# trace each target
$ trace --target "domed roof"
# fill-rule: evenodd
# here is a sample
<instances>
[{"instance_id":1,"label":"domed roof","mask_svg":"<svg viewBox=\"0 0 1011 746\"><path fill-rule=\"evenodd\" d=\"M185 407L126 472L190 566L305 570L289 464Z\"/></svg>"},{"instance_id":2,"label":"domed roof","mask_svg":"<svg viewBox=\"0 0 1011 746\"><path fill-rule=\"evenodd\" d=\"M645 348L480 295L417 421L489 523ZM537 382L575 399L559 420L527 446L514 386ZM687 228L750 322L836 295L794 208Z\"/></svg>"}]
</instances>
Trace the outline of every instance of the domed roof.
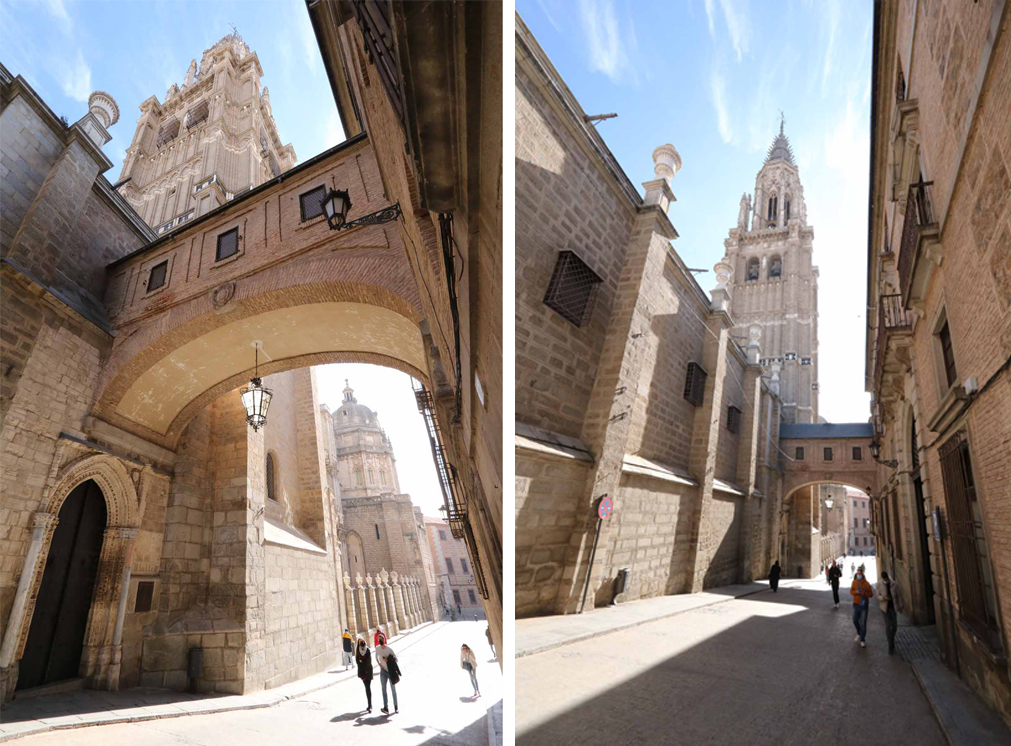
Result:
<instances>
[{"instance_id":1,"label":"domed roof","mask_svg":"<svg viewBox=\"0 0 1011 746\"><path fill-rule=\"evenodd\" d=\"M358 402L346 378L346 385L343 391L344 397L340 407L334 414L334 424L336 428L341 428L353 426L358 428L365 427L370 427L377 430L381 430L377 414L368 407Z\"/></svg>"},{"instance_id":2,"label":"domed roof","mask_svg":"<svg viewBox=\"0 0 1011 746\"><path fill-rule=\"evenodd\" d=\"M769 149L765 162L769 163L776 160L783 160L792 165L796 165L789 141L784 133L784 129L785 119L781 119L781 126L779 134L777 135Z\"/></svg>"}]
</instances>

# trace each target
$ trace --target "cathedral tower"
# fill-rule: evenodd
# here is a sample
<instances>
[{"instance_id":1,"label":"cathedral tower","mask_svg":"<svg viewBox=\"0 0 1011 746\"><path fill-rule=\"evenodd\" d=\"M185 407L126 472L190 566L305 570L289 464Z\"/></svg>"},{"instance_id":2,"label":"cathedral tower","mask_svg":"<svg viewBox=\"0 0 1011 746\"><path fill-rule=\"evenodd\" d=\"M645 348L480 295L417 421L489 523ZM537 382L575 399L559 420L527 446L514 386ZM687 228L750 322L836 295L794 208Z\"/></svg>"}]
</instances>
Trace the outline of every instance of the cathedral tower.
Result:
<instances>
[{"instance_id":1,"label":"cathedral tower","mask_svg":"<svg viewBox=\"0 0 1011 746\"><path fill-rule=\"evenodd\" d=\"M392 444L380 425L377 414L366 406L358 403L353 390L346 380L341 407L332 414L337 450L337 477L344 499L368 497L377 497L383 494L400 494L400 490Z\"/></svg>"},{"instance_id":2,"label":"cathedral tower","mask_svg":"<svg viewBox=\"0 0 1011 746\"><path fill-rule=\"evenodd\" d=\"M168 90L162 103L153 95L140 105L141 114L131 146L127 149L120 180L131 179L120 189L125 198L157 233L164 233L221 205L238 194L255 187L295 165L297 159L291 144L283 146L272 114L268 88L259 89L262 72L256 53L251 51L235 31L204 51L198 68L196 59L192 60L181 87L174 83Z\"/></svg>"},{"instance_id":3,"label":"cathedral tower","mask_svg":"<svg viewBox=\"0 0 1011 746\"><path fill-rule=\"evenodd\" d=\"M716 269L718 277L730 275L727 291L731 316L735 323L734 335L742 340L760 332L761 362L774 382L778 380L783 406L783 421L790 423L818 423L817 283L819 271L812 264L814 229L806 223L806 207L797 166L782 123L756 179L753 201L747 193L742 196L737 223L725 241L725 257Z\"/></svg>"}]
</instances>

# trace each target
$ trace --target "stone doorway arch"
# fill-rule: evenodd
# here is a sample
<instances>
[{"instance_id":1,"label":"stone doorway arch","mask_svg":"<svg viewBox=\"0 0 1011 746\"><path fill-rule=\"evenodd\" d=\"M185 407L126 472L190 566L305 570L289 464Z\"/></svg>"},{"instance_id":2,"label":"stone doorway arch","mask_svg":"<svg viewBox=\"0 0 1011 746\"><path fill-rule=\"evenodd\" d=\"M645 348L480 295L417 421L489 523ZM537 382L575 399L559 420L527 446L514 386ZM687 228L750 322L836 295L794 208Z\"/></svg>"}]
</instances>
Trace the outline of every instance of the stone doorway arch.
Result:
<instances>
[{"instance_id":1,"label":"stone doorway arch","mask_svg":"<svg viewBox=\"0 0 1011 746\"><path fill-rule=\"evenodd\" d=\"M18 664L23 656L61 509L75 489L88 482L94 483L104 499L106 515L93 590L84 633L79 672L90 688L118 689L120 650L125 597L123 591L129 580L130 560L140 521L142 507L137 493L143 474L139 467L129 472L120 459L105 454L86 455L63 466L56 475L55 486L47 490L33 519L33 532L0 652L0 670L7 671L4 683L5 692L15 689Z\"/></svg>"}]
</instances>

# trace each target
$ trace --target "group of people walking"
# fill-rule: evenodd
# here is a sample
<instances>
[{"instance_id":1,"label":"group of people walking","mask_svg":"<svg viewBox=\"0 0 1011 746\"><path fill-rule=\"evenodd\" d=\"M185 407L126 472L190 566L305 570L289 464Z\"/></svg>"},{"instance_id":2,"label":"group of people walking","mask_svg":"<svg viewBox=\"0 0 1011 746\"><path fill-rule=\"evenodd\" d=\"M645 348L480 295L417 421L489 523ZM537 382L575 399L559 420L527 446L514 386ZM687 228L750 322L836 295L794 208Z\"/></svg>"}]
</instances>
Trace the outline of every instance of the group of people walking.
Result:
<instances>
[{"instance_id":1,"label":"group of people walking","mask_svg":"<svg viewBox=\"0 0 1011 746\"><path fill-rule=\"evenodd\" d=\"M342 636L342 661L346 671L352 664L357 666L357 676L363 683L367 701L366 713L372 713L372 694L371 687L374 676L373 657L378 665L383 702L382 714L390 715L387 689L388 685L393 704L393 714L400 713L396 687L402 676L398 657L387 643L386 637L381 627L376 630L374 637L374 653L369 647L365 637L359 636L356 645L347 627ZM461 668L468 672L474 692L474 699L481 697L477 679L477 661L473 650L464 643L461 647Z\"/></svg>"},{"instance_id":2,"label":"group of people walking","mask_svg":"<svg viewBox=\"0 0 1011 746\"><path fill-rule=\"evenodd\" d=\"M884 570L875 590L866 578L866 569L864 564L851 563L851 573L853 577L850 588L853 608L853 623L857 633L854 639L862 648L866 647L867 622L871 599L876 597L884 617L889 654L894 654L897 629L897 604L899 600L898 586ZM840 605L839 591L844 567L836 559L825 570L826 579L832 588L834 609L838 609ZM777 593L781 572L781 568L778 559L770 569L768 576L770 588Z\"/></svg>"}]
</instances>

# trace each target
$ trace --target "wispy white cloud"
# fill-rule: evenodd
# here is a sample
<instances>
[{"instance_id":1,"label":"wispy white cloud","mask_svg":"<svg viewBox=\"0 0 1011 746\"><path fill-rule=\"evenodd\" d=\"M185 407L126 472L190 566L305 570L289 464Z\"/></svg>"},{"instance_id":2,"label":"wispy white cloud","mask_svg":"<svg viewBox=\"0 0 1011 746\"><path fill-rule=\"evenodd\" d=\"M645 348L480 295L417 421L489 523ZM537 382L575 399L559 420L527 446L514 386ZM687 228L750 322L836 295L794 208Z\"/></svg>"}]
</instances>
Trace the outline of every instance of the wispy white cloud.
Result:
<instances>
[{"instance_id":1,"label":"wispy white cloud","mask_svg":"<svg viewBox=\"0 0 1011 746\"><path fill-rule=\"evenodd\" d=\"M319 71L321 67L321 62L320 55L316 39L309 19L309 15L303 9L297 10L294 14L298 28L298 37L301 43L304 54L305 62L310 73L315 76Z\"/></svg>"},{"instance_id":2,"label":"wispy white cloud","mask_svg":"<svg viewBox=\"0 0 1011 746\"><path fill-rule=\"evenodd\" d=\"M62 31L66 34L71 33L73 26L72 21L62 0L44 0L44 3L50 15L60 24Z\"/></svg>"},{"instance_id":3,"label":"wispy white cloud","mask_svg":"<svg viewBox=\"0 0 1011 746\"><path fill-rule=\"evenodd\" d=\"M744 6L738 5L732 0L718 0L730 40L738 62L743 61L743 55L749 51L751 28ZM716 36L716 0L705 0L705 7L710 35L715 42Z\"/></svg>"},{"instance_id":4,"label":"wispy white cloud","mask_svg":"<svg viewBox=\"0 0 1011 746\"><path fill-rule=\"evenodd\" d=\"M614 82L618 82L628 77L637 84L636 71L630 63L627 50L636 46L635 37L631 22L627 20L627 26L623 29L618 20L611 0L580 0L580 14L582 26L589 46L590 64L591 70L603 72Z\"/></svg>"},{"instance_id":5,"label":"wispy white cloud","mask_svg":"<svg viewBox=\"0 0 1011 746\"><path fill-rule=\"evenodd\" d=\"M562 33L562 28L555 20L545 3L541 0L537 0L538 5L546 18L557 33Z\"/></svg>"},{"instance_id":6,"label":"wispy white cloud","mask_svg":"<svg viewBox=\"0 0 1011 746\"><path fill-rule=\"evenodd\" d=\"M719 133L724 143L730 143L733 138L733 134L726 99L726 85L725 80L721 73L714 67L711 73L710 82L710 95L716 114Z\"/></svg>"},{"instance_id":7,"label":"wispy white cloud","mask_svg":"<svg viewBox=\"0 0 1011 746\"><path fill-rule=\"evenodd\" d=\"M325 121L324 138L324 145L323 150L328 149L338 144L346 139L336 108L334 108Z\"/></svg>"},{"instance_id":8,"label":"wispy white cloud","mask_svg":"<svg viewBox=\"0 0 1011 746\"><path fill-rule=\"evenodd\" d=\"M78 50L76 59L69 63L60 66L59 82L63 91L69 98L79 101L87 101L90 94L93 90L91 86L91 69L84 59L82 52Z\"/></svg>"},{"instance_id":9,"label":"wispy white cloud","mask_svg":"<svg viewBox=\"0 0 1011 746\"><path fill-rule=\"evenodd\" d=\"M834 68L834 60L837 35L841 18L841 5L837 2L832 2L825 6L824 18L827 25L827 41L825 45L825 53L822 70L821 95L825 96L828 89L828 82Z\"/></svg>"}]
</instances>

